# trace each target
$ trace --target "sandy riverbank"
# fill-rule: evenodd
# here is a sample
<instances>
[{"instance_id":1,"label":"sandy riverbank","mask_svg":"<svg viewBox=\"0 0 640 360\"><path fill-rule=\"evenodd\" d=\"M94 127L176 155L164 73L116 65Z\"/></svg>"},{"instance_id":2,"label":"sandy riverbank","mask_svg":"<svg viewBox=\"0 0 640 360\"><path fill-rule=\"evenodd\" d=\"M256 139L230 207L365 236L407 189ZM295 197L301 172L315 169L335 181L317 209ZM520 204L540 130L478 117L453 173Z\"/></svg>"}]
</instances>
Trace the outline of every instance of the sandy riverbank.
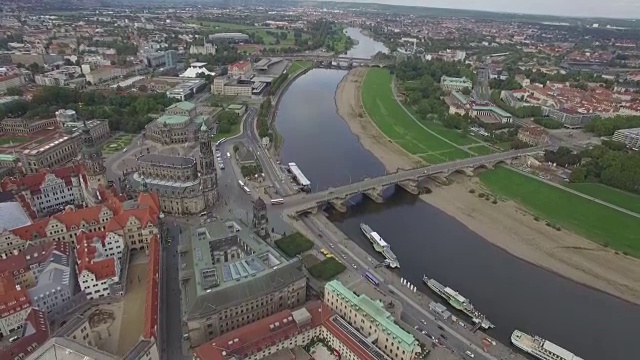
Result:
<instances>
[{"instance_id":1,"label":"sandy riverbank","mask_svg":"<svg viewBox=\"0 0 640 360\"><path fill-rule=\"evenodd\" d=\"M414 167L422 163L420 159L410 154L387 138L375 125L368 117L362 108L361 103L361 87L367 68L357 68L350 71L342 80L338 85L335 98L339 115L346 121L352 132L358 136L359 140L363 147L373 153L384 165L388 171L395 171L399 168L406 169Z\"/></svg>"},{"instance_id":2,"label":"sandy riverbank","mask_svg":"<svg viewBox=\"0 0 640 360\"><path fill-rule=\"evenodd\" d=\"M461 175L455 177L455 181L452 185L434 188L433 193L421 196L421 199L437 207L456 219L488 241L525 260L579 282L635 303L640 304L640 260L622 255L617 255L612 251L565 230L559 232L548 227L542 222L536 222L522 206L510 201L494 205L468 192L471 187L479 191L482 183L476 178L466 178ZM351 131L355 133L364 147L373 153L390 171L413 166L419 161L392 142L364 115L361 109L361 85L366 69L359 68L351 71L338 86L336 101L338 112L349 125Z\"/></svg>"}]
</instances>

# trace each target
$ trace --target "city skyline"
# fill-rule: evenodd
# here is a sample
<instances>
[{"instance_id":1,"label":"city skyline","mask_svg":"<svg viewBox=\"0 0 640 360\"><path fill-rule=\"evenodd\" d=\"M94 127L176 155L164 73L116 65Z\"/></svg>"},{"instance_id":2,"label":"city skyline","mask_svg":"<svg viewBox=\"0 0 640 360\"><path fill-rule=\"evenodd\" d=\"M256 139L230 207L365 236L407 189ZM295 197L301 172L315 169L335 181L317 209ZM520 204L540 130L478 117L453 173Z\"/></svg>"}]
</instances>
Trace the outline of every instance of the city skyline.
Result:
<instances>
[{"instance_id":1,"label":"city skyline","mask_svg":"<svg viewBox=\"0 0 640 360\"><path fill-rule=\"evenodd\" d=\"M480 2L473 0L459 0L455 2L444 0L377 0L373 1L365 0L350 0L354 2L377 3L392 5L443 8L463 10L476 10L481 11L523 14L575 17L619 18L630 19L640 19L640 2L631 0L616 0L605 2L601 0L566 0L562 1L548 0L540 0L533 2L502 0L485 0Z\"/></svg>"}]
</instances>

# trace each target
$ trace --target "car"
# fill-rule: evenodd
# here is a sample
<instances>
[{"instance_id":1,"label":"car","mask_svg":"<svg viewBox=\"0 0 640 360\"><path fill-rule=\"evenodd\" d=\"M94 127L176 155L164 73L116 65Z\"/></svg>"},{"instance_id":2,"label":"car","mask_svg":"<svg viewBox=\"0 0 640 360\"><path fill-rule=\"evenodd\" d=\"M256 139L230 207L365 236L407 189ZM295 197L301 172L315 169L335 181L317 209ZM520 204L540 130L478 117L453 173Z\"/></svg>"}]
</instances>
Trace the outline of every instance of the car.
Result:
<instances>
[{"instance_id":1,"label":"car","mask_svg":"<svg viewBox=\"0 0 640 360\"><path fill-rule=\"evenodd\" d=\"M485 341L495 346L496 344L496 342L494 340L487 337L485 337L484 340Z\"/></svg>"},{"instance_id":2,"label":"car","mask_svg":"<svg viewBox=\"0 0 640 360\"><path fill-rule=\"evenodd\" d=\"M444 339L446 340L449 338L443 333L442 332L439 336Z\"/></svg>"},{"instance_id":3,"label":"car","mask_svg":"<svg viewBox=\"0 0 640 360\"><path fill-rule=\"evenodd\" d=\"M122 152L125 153L127 152L127 148L124 148Z\"/></svg>"},{"instance_id":4,"label":"car","mask_svg":"<svg viewBox=\"0 0 640 360\"><path fill-rule=\"evenodd\" d=\"M330 247L333 248L335 247L333 243L330 243Z\"/></svg>"},{"instance_id":5,"label":"car","mask_svg":"<svg viewBox=\"0 0 640 360\"><path fill-rule=\"evenodd\" d=\"M419 331L419 327L417 325L413 327L415 328L414 329Z\"/></svg>"},{"instance_id":6,"label":"car","mask_svg":"<svg viewBox=\"0 0 640 360\"><path fill-rule=\"evenodd\" d=\"M318 233L317 235L319 238L323 238L323 237L322 233Z\"/></svg>"},{"instance_id":7,"label":"car","mask_svg":"<svg viewBox=\"0 0 640 360\"><path fill-rule=\"evenodd\" d=\"M426 321L423 319L421 319L420 322L424 325L426 325Z\"/></svg>"},{"instance_id":8,"label":"car","mask_svg":"<svg viewBox=\"0 0 640 360\"><path fill-rule=\"evenodd\" d=\"M429 333L424 330L422 330L421 333L426 336L427 335L429 335L427 334Z\"/></svg>"},{"instance_id":9,"label":"car","mask_svg":"<svg viewBox=\"0 0 640 360\"><path fill-rule=\"evenodd\" d=\"M465 355L466 355L471 358L474 358L474 354L467 350L466 352L465 350Z\"/></svg>"},{"instance_id":10,"label":"car","mask_svg":"<svg viewBox=\"0 0 640 360\"><path fill-rule=\"evenodd\" d=\"M356 264L352 264L352 266L354 269L358 269L357 268Z\"/></svg>"},{"instance_id":11,"label":"car","mask_svg":"<svg viewBox=\"0 0 640 360\"><path fill-rule=\"evenodd\" d=\"M436 326L439 327L437 328L443 331L445 330L443 326L441 325Z\"/></svg>"}]
</instances>

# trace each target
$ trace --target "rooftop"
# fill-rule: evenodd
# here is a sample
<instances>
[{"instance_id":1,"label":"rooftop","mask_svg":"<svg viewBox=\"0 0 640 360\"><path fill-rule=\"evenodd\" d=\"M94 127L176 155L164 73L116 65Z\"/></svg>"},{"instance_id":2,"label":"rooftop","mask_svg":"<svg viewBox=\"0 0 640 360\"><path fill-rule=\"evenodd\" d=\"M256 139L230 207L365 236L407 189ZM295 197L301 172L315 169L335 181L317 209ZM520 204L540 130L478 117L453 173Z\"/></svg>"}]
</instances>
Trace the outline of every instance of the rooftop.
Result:
<instances>
[{"instance_id":1,"label":"rooftop","mask_svg":"<svg viewBox=\"0 0 640 360\"><path fill-rule=\"evenodd\" d=\"M158 302L159 272L160 250L160 243L156 234L149 240L149 255L148 272L145 305L145 317L143 331L143 336L145 339L156 338L156 334L158 322Z\"/></svg>"},{"instance_id":2,"label":"rooftop","mask_svg":"<svg viewBox=\"0 0 640 360\"><path fill-rule=\"evenodd\" d=\"M182 101L171 105L167 109L178 108L185 111L189 111L193 110L196 106L196 105L190 102L186 101ZM192 65L197 64L195 63L191 65L194 66Z\"/></svg>"},{"instance_id":3,"label":"rooftop","mask_svg":"<svg viewBox=\"0 0 640 360\"><path fill-rule=\"evenodd\" d=\"M165 114L158 118L157 121L158 123L169 124L181 124L186 123L189 121L190 117L185 115L169 115Z\"/></svg>"},{"instance_id":4,"label":"rooftop","mask_svg":"<svg viewBox=\"0 0 640 360\"><path fill-rule=\"evenodd\" d=\"M418 346L418 341L409 333L396 324L392 316L384 307L383 303L378 300L375 301L362 293L359 297L340 282L334 279L325 285L325 291L333 292L347 301L352 309L362 313L375 323L376 323L379 330L393 336L398 339L398 345L408 353L412 353L415 346Z\"/></svg>"},{"instance_id":5,"label":"rooftop","mask_svg":"<svg viewBox=\"0 0 640 360\"><path fill-rule=\"evenodd\" d=\"M260 351L283 341L297 334L319 326L332 315L331 309L318 300L308 303L302 308L294 311L290 310L285 310L224 334L196 348L194 352L194 357L200 360L219 360L228 359L232 356L243 358L255 351Z\"/></svg>"},{"instance_id":6,"label":"rooftop","mask_svg":"<svg viewBox=\"0 0 640 360\"><path fill-rule=\"evenodd\" d=\"M30 224L31 224L31 219L27 215L21 206L18 202L6 202L4 203L0 203L0 214L3 214L0 217L0 232L3 232L5 230L10 230Z\"/></svg>"},{"instance_id":7,"label":"rooftop","mask_svg":"<svg viewBox=\"0 0 640 360\"><path fill-rule=\"evenodd\" d=\"M190 167L194 165L196 161L194 158L188 157L177 156L158 154L143 154L138 160L139 163L143 163L161 165L175 167Z\"/></svg>"},{"instance_id":8,"label":"rooftop","mask_svg":"<svg viewBox=\"0 0 640 360\"><path fill-rule=\"evenodd\" d=\"M192 227L183 234L190 239L191 254L187 256L187 266L180 276L189 278L186 287L188 303L187 308L191 316L229 306L250 297L268 293L274 289L304 277L299 260L295 259L287 262L282 256L256 235L248 228L243 228L234 222L215 221ZM227 261L220 259L220 254L216 257L214 253L222 252L229 250L241 253Z\"/></svg>"}]
</instances>

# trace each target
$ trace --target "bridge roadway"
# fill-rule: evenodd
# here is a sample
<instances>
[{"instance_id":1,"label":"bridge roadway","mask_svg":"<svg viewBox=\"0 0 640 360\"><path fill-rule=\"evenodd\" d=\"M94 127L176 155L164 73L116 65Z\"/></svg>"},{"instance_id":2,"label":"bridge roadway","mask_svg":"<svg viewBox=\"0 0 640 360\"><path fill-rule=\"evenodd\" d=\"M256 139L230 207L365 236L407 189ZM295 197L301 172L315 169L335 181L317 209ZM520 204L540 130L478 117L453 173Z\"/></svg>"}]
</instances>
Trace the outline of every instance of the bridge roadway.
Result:
<instances>
[{"instance_id":1,"label":"bridge roadway","mask_svg":"<svg viewBox=\"0 0 640 360\"><path fill-rule=\"evenodd\" d=\"M287 54L276 57L291 60L297 60L320 61L325 61L329 60L336 61L352 62L361 63L374 63L375 61L370 58L365 58L342 56L337 56L332 54L326 55L302 54Z\"/></svg>"},{"instance_id":2,"label":"bridge roadway","mask_svg":"<svg viewBox=\"0 0 640 360\"><path fill-rule=\"evenodd\" d=\"M483 166L492 166L502 161L506 161L526 155L534 154L548 148L548 146L540 146L535 147L463 159L441 164L434 165L408 170L404 170L374 178L365 179L365 180L340 187L326 190L309 194L301 193L285 197L285 212L293 213L305 211L333 200L342 200L359 193L363 193L375 189L383 189L391 185L397 184L407 181L415 181L427 177L440 174L447 176L451 173L457 170L468 169L473 169Z\"/></svg>"}]
</instances>

